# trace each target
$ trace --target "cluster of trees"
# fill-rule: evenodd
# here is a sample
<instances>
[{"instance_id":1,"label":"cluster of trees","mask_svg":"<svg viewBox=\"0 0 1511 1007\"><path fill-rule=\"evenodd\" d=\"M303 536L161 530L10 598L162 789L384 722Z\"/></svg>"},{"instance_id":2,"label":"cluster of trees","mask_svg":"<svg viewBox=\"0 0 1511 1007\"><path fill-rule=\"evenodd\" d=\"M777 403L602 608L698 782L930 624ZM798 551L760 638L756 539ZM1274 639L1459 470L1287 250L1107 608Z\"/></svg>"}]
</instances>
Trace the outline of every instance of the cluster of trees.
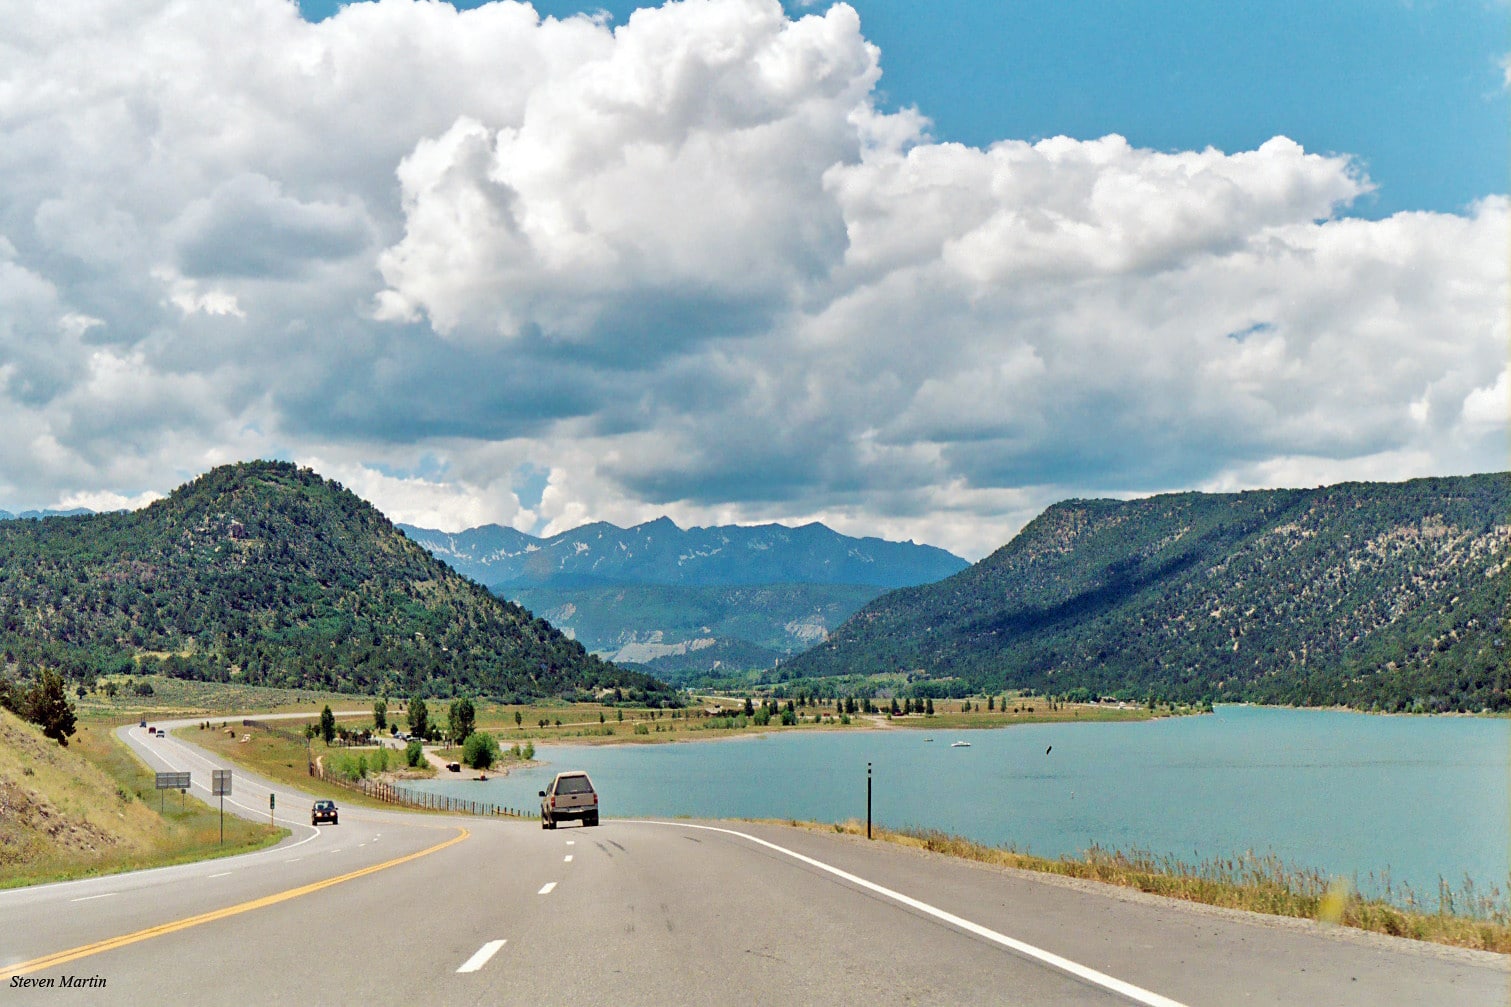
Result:
<instances>
[{"instance_id":1,"label":"cluster of trees","mask_svg":"<svg viewBox=\"0 0 1511 1007\"><path fill-rule=\"evenodd\" d=\"M1123 695L1189 702L1221 700L1388 709L1511 709L1511 663L1505 621L1511 602L1511 477L1505 473L1389 484L1348 484L1320 489L1223 494L1177 494L1132 501L1071 501L1051 507L1005 547L966 571L939 583L890 593L863 609L820 646L787 663L794 676L834 676L881 668L959 682L975 694L1023 687L1056 694L1080 687L1095 695Z\"/></svg>"},{"instance_id":2,"label":"cluster of trees","mask_svg":"<svg viewBox=\"0 0 1511 1007\"><path fill-rule=\"evenodd\" d=\"M42 727L44 736L54 739L62 746L67 746L69 737L75 733L76 718L74 708L68 701L64 682L60 673L47 667L41 671L29 688L6 677L0 676L0 706L25 719Z\"/></svg>"},{"instance_id":3,"label":"cluster of trees","mask_svg":"<svg viewBox=\"0 0 1511 1007\"><path fill-rule=\"evenodd\" d=\"M10 662L50 667L74 682L139 670L183 678L341 691L448 696L463 692L509 699L589 695L610 688L671 704L676 693L652 677L603 663L544 621L461 577L402 535L383 515L338 484L286 463L258 462L217 468L141 511L0 523L0 646Z\"/></svg>"}]
</instances>

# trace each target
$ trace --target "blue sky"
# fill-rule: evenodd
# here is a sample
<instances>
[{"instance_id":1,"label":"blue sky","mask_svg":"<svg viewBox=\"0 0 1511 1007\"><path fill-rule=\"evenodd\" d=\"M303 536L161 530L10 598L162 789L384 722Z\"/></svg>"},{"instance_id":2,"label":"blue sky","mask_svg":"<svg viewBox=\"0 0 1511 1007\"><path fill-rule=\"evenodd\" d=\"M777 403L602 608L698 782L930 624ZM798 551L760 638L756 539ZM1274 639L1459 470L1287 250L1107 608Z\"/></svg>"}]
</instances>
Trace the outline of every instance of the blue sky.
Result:
<instances>
[{"instance_id":1,"label":"blue sky","mask_svg":"<svg viewBox=\"0 0 1511 1007\"><path fill-rule=\"evenodd\" d=\"M1380 188L1351 208L1352 214L1377 218L1403 209L1456 211L1489 194L1505 192L1511 167L1511 111L1502 64L1511 47L1506 5L1488 0L1230 0L1222 2L1120 2L1077 0L927 4L897 0L851 0L866 36L882 49L882 93L889 106L915 105L933 121L935 138L982 146L1003 138L1034 139L1062 134L1087 139L1118 132L1136 145L1159 149L1249 149L1280 133L1313 151L1354 155ZM606 11L621 25L640 4L585 4L544 0L533 5L544 17ZM319 20L338 8L325 0L301 0L304 15ZM789 2L783 5L794 15L828 6Z\"/></svg>"},{"instance_id":2,"label":"blue sky","mask_svg":"<svg viewBox=\"0 0 1511 1007\"><path fill-rule=\"evenodd\" d=\"M454 531L491 522L548 534L600 519L626 526L666 515L682 525L820 521L846 533L929 542L978 559L1058 499L1282 486L1504 470L1511 445L1511 337L1507 321L1507 11L1504 2L1428 2L800 4L775 0L703 0L581 18L577 4L453 6L397 0L300 9L285 0L76 0L67 19L40 5L14 11L0 46L0 500L1 509L142 506L220 462L288 458L341 481L399 521Z\"/></svg>"}]
</instances>

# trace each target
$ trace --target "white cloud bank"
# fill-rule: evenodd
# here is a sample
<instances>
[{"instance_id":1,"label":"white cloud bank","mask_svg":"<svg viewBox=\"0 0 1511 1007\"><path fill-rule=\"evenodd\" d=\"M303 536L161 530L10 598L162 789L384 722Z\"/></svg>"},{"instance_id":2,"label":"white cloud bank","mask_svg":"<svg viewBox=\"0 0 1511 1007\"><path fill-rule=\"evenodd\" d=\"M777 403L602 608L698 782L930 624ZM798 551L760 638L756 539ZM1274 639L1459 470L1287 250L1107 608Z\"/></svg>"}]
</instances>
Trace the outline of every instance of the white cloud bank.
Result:
<instances>
[{"instance_id":1,"label":"white cloud bank","mask_svg":"<svg viewBox=\"0 0 1511 1007\"><path fill-rule=\"evenodd\" d=\"M625 25L545 19L513 2L466 11L404 0L354 4L316 25L281 0L111 3L81 0L15 11L0 44L0 419L0 503L144 499L219 461L273 454L319 464L399 519L452 528L494 520L555 531L590 518L629 522L668 513L682 523L821 519L847 532L917 538L978 557L1059 496L1285 484L1505 469L1507 460L1507 200L1493 196L1457 215L1417 213L1372 222L1340 216L1371 184L1347 157L1311 155L1281 136L1252 151L1152 152L1113 137L1000 142L986 149L932 142L921 114L877 110L881 58L849 6L794 20L762 0L694 0L636 13ZM520 479L549 470L539 503L521 504Z\"/></svg>"}]
</instances>

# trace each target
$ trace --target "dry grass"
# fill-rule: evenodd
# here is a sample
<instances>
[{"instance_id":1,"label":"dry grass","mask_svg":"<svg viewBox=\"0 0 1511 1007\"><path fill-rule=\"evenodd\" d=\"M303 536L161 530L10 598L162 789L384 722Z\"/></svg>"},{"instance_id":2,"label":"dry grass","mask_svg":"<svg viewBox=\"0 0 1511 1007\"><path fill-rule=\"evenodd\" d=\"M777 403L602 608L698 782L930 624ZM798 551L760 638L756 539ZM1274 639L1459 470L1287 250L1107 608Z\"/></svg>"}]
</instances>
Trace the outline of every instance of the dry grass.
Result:
<instances>
[{"instance_id":1,"label":"dry grass","mask_svg":"<svg viewBox=\"0 0 1511 1007\"><path fill-rule=\"evenodd\" d=\"M219 813L198 800L172 795L160 806L153 775L112 735L109 723L82 720L67 749L44 737L36 727L0 711L0 887L11 887L208 858L267 846L288 833L231 817L226 820L225 845L219 843Z\"/></svg>"},{"instance_id":2,"label":"dry grass","mask_svg":"<svg viewBox=\"0 0 1511 1007\"><path fill-rule=\"evenodd\" d=\"M1440 882L1436 910L1429 910L1414 891L1387 887L1387 898L1364 898L1349 885L1315 871L1290 867L1271 856L1246 855L1212 860L1195 865L1139 851L1128 853L1092 847L1080 858L1049 859L989 846L937 831L872 829L874 839L1003 867L1035 871L1123 886L1166 897L1243 910L1334 923L1363 930L1460 947L1511 954L1511 899L1499 888L1479 892L1469 880L1457 891ZM816 830L864 836L865 823L853 821L833 824L787 822Z\"/></svg>"},{"instance_id":3,"label":"dry grass","mask_svg":"<svg viewBox=\"0 0 1511 1007\"><path fill-rule=\"evenodd\" d=\"M124 676L104 676L100 682L113 682L118 688L114 698L99 690L91 691L83 699L74 700L80 718L110 718L117 724L131 722L144 715L151 718L206 716L215 717L246 714L295 712L313 709L316 715L325 704L335 710L371 708L376 697L325 692L177 679L159 675L139 675L128 678ZM141 682L152 687L152 695L140 696L133 690Z\"/></svg>"}]
</instances>

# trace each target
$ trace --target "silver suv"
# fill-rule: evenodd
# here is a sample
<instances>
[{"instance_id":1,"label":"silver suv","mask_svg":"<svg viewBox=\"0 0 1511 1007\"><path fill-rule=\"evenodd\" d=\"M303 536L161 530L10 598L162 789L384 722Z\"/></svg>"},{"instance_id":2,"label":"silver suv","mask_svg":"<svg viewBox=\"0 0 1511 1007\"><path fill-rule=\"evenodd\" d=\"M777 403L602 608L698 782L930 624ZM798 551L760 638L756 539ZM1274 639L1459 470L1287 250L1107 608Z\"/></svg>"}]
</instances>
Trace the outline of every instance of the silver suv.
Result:
<instances>
[{"instance_id":1,"label":"silver suv","mask_svg":"<svg viewBox=\"0 0 1511 1007\"><path fill-rule=\"evenodd\" d=\"M599 817L597 794L587 773L580 771L558 773L547 789L539 792L541 799L541 823L543 829L554 829L559 821L577 819L585 826L597 826Z\"/></svg>"}]
</instances>

